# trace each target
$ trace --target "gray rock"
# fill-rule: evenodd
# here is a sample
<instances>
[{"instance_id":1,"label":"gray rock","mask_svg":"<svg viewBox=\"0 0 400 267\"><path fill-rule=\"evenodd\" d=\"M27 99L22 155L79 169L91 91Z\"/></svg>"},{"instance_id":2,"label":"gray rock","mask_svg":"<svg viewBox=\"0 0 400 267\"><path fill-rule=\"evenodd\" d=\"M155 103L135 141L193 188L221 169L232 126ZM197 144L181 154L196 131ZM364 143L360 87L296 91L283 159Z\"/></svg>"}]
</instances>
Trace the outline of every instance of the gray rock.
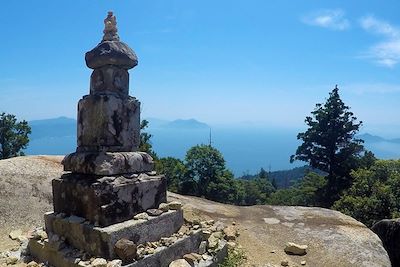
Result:
<instances>
[{"instance_id":1,"label":"gray rock","mask_svg":"<svg viewBox=\"0 0 400 267\"><path fill-rule=\"evenodd\" d=\"M89 68L96 69L108 65L115 65L125 69L129 69L134 67L138 64L138 60L136 55L132 49L126 44L122 42L118 41L103 41L93 49L85 54L85 58L86 64Z\"/></svg>"},{"instance_id":2,"label":"gray rock","mask_svg":"<svg viewBox=\"0 0 400 267\"><path fill-rule=\"evenodd\" d=\"M95 267L107 267L107 261L105 259L101 258L95 258L91 263L92 266Z\"/></svg>"},{"instance_id":3,"label":"gray rock","mask_svg":"<svg viewBox=\"0 0 400 267\"><path fill-rule=\"evenodd\" d=\"M217 248L220 240L215 234L211 234L211 235L208 239L208 248L213 249Z\"/></svg>"},{"instance_id":4,"label":"gray rock","mask_svg":"<svg viewBox=\"0 0 400 267\"><path fill-rule=\"evenodd\" d=\"M149 219L149 215L145 212L140 213L138 214L133 217L135 220L147 220Z\"/></svg>"},{"instance_id":5,"label":"gray rock","mask_svg":"<svg viewBox=\"0 0 400 267\"><path fill-rule=\"evenodd\" d=\"M15 240L17 240L22 234L22 232L19 228L18 230L14 230L9 233L9 235L10 239Z\"/></svg>"},{"instance_id":6,"label":"gray rock","mask_svg":"<svg viewBox=\"0 0 400 267\"><path fill-rule=\"evenodd\" d=\"M107 176L124 174L141 173L148 172L154 168L154 161L149 154L142 152L78 152L76 153L72 153L66 156L63 161L64 169L66 171L71 171L75 173L101 175L107 175Z\"/></svg>"},{"instance_id":7,"label":"gray rock","mask_svg":"<svg viewBox=\"0 0 400 267\"><path fill-rule=\"evenodd\" d=\"M73 224L66 218L60 218L49 212L45 216L46 229L51 232L56 233L61 236L65 236L67 242L77 248L85 251L91 254L106 258L116 258L114 247L117 241L121 239L128 239L139 245L144 243L157 241L164 237L173 235L183 225L183 216L182 211L168 211L157 217L151 217L147 220L137 220L133 219L105 227L95 227L90 224Z\"/></svg>"},{"instance_id":8,"label":"gray rock","mask_svg":"<svg viewBox=\"0 0 400 267\"><path fill-rule=\"evenodd\" d=\"M170 209L168 204L166 203L161 203L158 208L159 209L163 211L164 212L168 211Z\"/></svg>"},{"instance_id":9,"label":"gray rock","mask_svg":"<svg viewBox=\"0 0 400 267\"><path fill-rule=\"evenodd\" d=\"M199 254L203 254L206 253L207 249L207 241L203 241L200 243L199 250Z\"/></svg>"},{"instance_id":10,"label":"gray rock","mask_svg":"<svg viewBox=\"0 0 400 267\"><path fill-rule=\"evenodd\" d=\"M149 216L158 216L162 214L163 212L162 210L158 209L149 209L146 211Z\"/></svg>"},{"instance_id":11,"label":"gray rock","mask_svg":"<svg viewBox=\"0 0 400 267\"><path fill-rule=\"evenodd\" d=\"M229 241L234 241L236 240L236 236L238 235L236 228L233 226L229 226L227 227L223 230L225 237L226 240Z\"/></svg>"},{"instance_id":12,"label":"gray rock","mask_svg":"<svg viewBox=\"0 0 400 267\"><path fill-rule=\"evenodd\" d=\"M115 252L118 256L123 262L130 262L134 261L137 257L137 247L135 243L129 240L125 239L120 239L120 240L116 242L114 249Z\"/></svg>"},{"instance_id":13,"label":"gray rock","mask_svg":"<svg viewBox=\"0 0 400 267\"><path fill-rule=\"evenodd\" d=\"M105 226L131 219L137 214L151 208L157 208L159 204L166 201L166 180L164 176L148 176L145 174L140 174L138 178L134 179L126 178L124 176L104 177L91 176L71 173L73 174L64 174L61 178L52 180L53 190L53 199L54 211L57 213L73 214L84 218L94 224Z\"/></svg>"},{"instance_id":14,"label":"gray rock","mask_svg":"<svg viewBox=\"0 0 400 267\"><path fill-rule=\"evenodd\" d=\"M285 247L284 251L288 254L295 255L303 255L307 254L307 250L308 246L306 245L300 245L295 243L289 242L288 242Z\"/></svg>"},{"instance_id":15,"label":"gray rock","mask_svg":"<svg viewBox=\"0 0 400 267\"><path fill-rule=\"evenodd\" d=\"M169 266L170 267L191 267L191 265L184 259L180 259L176 260L170 263Z\"/></svg>"},{"instance_id":16,"label":"gray rock","mask_svg":"<svg viewBox=\"0 0 400 267\"><path fill-rule=\"evenodd\" d=\"M126 96L126 98L121 97L118 93L125 94L117 91L116 93L110 92L111 93L104 92L103 93L84 96L78 103L78 124L77 141L78 145L77 152L128 152L137 151L140 141L140 103L136 98Z\"/></svg>"},{"instance_id":17,"label":"gray rock","mask_svg":"<svg viewBox=\"0 0 400 267\"><path fill-rule=\"evenodd\" d=\"M371 230L377 234L382 241L384 247L388 253L393 267L400 267L400 219L385 219L376 223L372 226Z\"/></svg>"},{"instance_id":18,"label":"gray rock","mask_svg":"<svg viewBox=\"0 0 400 267\"><path fill-rule=\"evenodd\" d=\"M120 260L113 260L109 262L108 261L107 267L121 267L122 265L122 261Z\"/></svg>"},{"instance_id":19,"label":"gray rock","mask_svg":"<svg viewBox=\"0 0 400 267\"><path fill-rule=\"evenodd\" d=\"M169 202L168 205L169 209L176 210L178 210L182 208L182 203L181 203L177 201L171 201L173 202Z\"/></svg>"},{"instance_id":20,"label":"gray rock","mask_svg":"<svg viewBox=\"0 0 400 267\"><path fill-rule=\"evenodd\" d=\"M289 266L289 264L288 260L282 260L281 262L281 266Z\"/></svg>"},{"instance_id":21,"label":"gray rock","mask_svg":"<svg viewBox=\"0 0 400 267\"><path fill-rule=\"evenodd\" d=\"M190 265L191 266L193 266L196 261L198 260L194 255L190 254L185 254L183 257L183 259L187 261Z\"/></svg>"}]
</instances>

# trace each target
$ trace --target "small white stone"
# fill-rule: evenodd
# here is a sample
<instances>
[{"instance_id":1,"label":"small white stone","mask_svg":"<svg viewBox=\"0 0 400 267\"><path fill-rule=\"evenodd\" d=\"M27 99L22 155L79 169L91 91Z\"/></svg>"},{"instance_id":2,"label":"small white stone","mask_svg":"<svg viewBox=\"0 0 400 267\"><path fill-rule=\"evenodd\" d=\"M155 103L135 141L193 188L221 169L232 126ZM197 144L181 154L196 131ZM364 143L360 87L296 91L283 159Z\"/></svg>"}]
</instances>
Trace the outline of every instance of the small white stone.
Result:
<instances>
[{"instance_id":1,"label":"small white stone","mask_svg":"<svg viewBox=\"0 0 400 267\"><path fill-rule=\"evenodd\" d=\"M139 219L143 220L147 220L149 219L149 215L145 212L141 212L143 213L140 213L136 215L133 217L135 220L139 220Z\"/></svg>"},{"instance_id":2,"label":"small white stone","mask_svg":"<svg viewBox=\"0 0 400 267\"><path fill-rule=\"evenodd\" d=\"M107 267L121 267L122 265L122 260L116 259L117 260L113 260L109 262L108 261Z\"/></svg>"},{"instance_id":3,"label":"small white stone","mask_svg":"<svg viewBox=\"0 0 400 267\"><path fill-rule=\"evenodd\" d=\"M287 254L299 255L303 255L307 254L307 251L306 251L308 247L307 245L301 245L290 242L288 242L284 250Z\"/></svg>"},{"instance_id":4,"label":"small white stone","mask_svg":"<svg viewBox=\"0 0 400 267\"><path fill-rule=\"evenodd\" d=\"M173 201L169 203L168 202L169 209L174 210L180 210L182 207L182 203L181 203L177 201Z\"/></svg>"},{"instance_id":5,"label":"small white stone","mask_svg":"<svg viewBox=\"0 0 400 267\"><path fill-rule=\"evenodd\" d=\"M107 267L107 261L105 259L101 258L97 258L95 259L91 262L91 265L94 267Z\"/></svg>"},{"instance_id":6,"label":"small white stone","mask_svg":"<svg viewBox=\"0 0 400 267\"><path fill-rule=\"evenodd\" d=\"M18 237L22 236L22 230L18 229L19 230L14 230L10 232L9 236L12 240L16 240Z\"/></svg>"},{"instance_id":7,"label":"small white stone","mask_svg":"<svg viewBox=\"0 0 400 267\"><path fill-rule=\"evenodd\" d=\"M191 265L184 259L180 259L176 260L170 263L169 266L170 267L191 267Z\"/></svg>"},{"instance_id":8,"label":"small white stone","mask_svg":"<svg viewBox=\"0 0 400 267\"><path fill-rule=\"evenodd\" d=\"M166 203L162 203L160 204L158 209L162 210L163 212L167 212L169 209L169 205Z\"/></svg>"}]
</instances>

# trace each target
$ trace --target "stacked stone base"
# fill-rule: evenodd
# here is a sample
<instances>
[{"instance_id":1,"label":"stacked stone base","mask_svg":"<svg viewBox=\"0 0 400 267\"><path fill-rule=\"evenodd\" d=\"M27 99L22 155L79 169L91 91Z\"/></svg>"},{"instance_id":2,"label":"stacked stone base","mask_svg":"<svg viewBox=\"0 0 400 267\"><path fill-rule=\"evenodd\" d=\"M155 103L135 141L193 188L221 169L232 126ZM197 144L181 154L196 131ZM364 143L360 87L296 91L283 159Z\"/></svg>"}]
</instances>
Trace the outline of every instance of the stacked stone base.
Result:
<instances>
[{"instance_id":1,"label":"stacked stone base","mask_svg":"<svg viewBox=\"0 0 400 267\"><path fill-rule=\"evenodd\" d=\"M106 176L102 177L77 174L65 174L61 178L52 180L53 190L54 212L45 213L45 229L47 234L36 234L29 242L29 250L31 255L41 262L47 262L50 266L61 267L76 267L80 266L113 267L125 266L136 267L167 267L173 261L191 253L197 260L191 266L214 266L226 256L226 243L223 239L216 243L212 241L213 245L207 251L207 242L213 232L197 224L185 224L183 214L180 203L166 203L166 184L165 177L149 173L142 173L122 176ZM121 240L129 240L134 246L135 256L128 259L121 255L116 248L116 243ZM214 227L217 232L221 233L221 229Z\"/></svg>"}]
</instances>

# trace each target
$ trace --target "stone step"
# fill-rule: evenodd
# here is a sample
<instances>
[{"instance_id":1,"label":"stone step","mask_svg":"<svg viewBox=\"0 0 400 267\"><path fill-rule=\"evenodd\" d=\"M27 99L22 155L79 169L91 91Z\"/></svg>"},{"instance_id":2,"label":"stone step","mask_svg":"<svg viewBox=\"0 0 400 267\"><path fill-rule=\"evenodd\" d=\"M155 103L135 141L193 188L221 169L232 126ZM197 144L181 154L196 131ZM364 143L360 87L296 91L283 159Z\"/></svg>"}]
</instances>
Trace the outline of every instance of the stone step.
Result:
<instances>
[{"instance_id":1,"label":"stone step","mask_svg":"<svg viewBox=\"0 0 400 267\"><path fill-rule=\"evenodd\" d=\"M200 244L203 240L203 235L200 229L189 236L181 238L168 247L161 247L157 248L153 254L147 255L143 258L133 263L125 265L123 266L130 267L168 267L171 262L177 259L181 258L185 255L193 252L198 253Z\"/></svg>"},{"instance_id":2,"label":"stone step","mask_svg":"<svg viewBox=\"0 0 400 267\"><path fill-rule=\"evenodd\" d=\"M158 207L160 203L166 202L166 178L162 175L152 175L152 173L133 174L128 176L94 176L71 173L61 175L61 178L53 179L52 183L53 191L53 204L55 213L64 213L68 215L74 215L85 218L93 224L103 226L107 226L131 219L135 215L146 210Z\"/></svg>"},{"instance_id":3,"label":"stone step","mask_svg":"<svg viewBox=\"0 0 400 267\"><path fill-rule=\"evenodd\" d=\"M114 250L115 243L121 239L128 239L137 244L142 244L146 242L151 242L159 240L163 237L168 237L179 230L184 222L182 210L170 210L158 216L148 216L148 219L134 219L104 227L97 227L89 223L82 217L72 216L64 217L60 214L50 212L45 214L45 227L50 239L54 234L64 238L68 243L77 248L85 251L93 255L106 258L111 259L116 257Z\"/></svg>"},{"instance_id":4,"label":"stone step","mask_svg":"<svg viewBox=\"0 0 400 267\"><path fill-rule=\"evenodd\" d=\"M167 267L169 263L177 259L181 258L186 254L199 251L199 246L203 239L203 235L200 229L187 236L184 236L177 239L172 245L159 247L151 254L147 255L140 259L132 263L121 265L128 267ZM51 265L57 267L77 267L86 266L87 260L81 251L70 246L57 247L46 239L47 240L40 240L30 239L28 247L31 255L40 262L46 262Z\"/></svg>"}]
</instances>

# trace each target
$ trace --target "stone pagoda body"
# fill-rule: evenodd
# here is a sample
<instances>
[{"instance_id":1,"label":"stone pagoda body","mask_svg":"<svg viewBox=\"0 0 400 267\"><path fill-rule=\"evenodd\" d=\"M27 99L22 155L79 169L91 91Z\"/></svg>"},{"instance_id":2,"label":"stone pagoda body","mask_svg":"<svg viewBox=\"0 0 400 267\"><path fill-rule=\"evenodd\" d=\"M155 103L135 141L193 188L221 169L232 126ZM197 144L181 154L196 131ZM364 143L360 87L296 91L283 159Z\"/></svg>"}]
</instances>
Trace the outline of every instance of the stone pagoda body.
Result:
<instances>
[{"instance_id":1,"label":"stone pagoda body","mask_svg":"<svg viewBox=\"0 0 400 267\"><path fill-rule=\"evenodd\" d=\"M90 79L90 94L83 97L78 104L77 148L75 152L66 156L63 161L65 173L52 181L54 211L45 214L45 232L38 229L29 243L29 251L33 257L52 266L96 266L100 267L121 266L167 266L173 261L188 253L204 250L206 238L200 228L192 229L190 225L185 225L180 203L175 202L167 203L166 188L166 178L162 175L157 175L153 170L154 166L152 157L146 153L138 151L140 139L140 103L136 98L129 96L129 70L138 64L138 60L132 49L120 40L117 33L116 20L112 12L109 12L105 22L104 36L101 42L85 55L86 65L93 70ZM213 259L208 259L209 263L201 266L212 266ZM222 251L225 246L215 248ZM198 261L208 262L205 258Z\"/></svg>"}]
</instances>

